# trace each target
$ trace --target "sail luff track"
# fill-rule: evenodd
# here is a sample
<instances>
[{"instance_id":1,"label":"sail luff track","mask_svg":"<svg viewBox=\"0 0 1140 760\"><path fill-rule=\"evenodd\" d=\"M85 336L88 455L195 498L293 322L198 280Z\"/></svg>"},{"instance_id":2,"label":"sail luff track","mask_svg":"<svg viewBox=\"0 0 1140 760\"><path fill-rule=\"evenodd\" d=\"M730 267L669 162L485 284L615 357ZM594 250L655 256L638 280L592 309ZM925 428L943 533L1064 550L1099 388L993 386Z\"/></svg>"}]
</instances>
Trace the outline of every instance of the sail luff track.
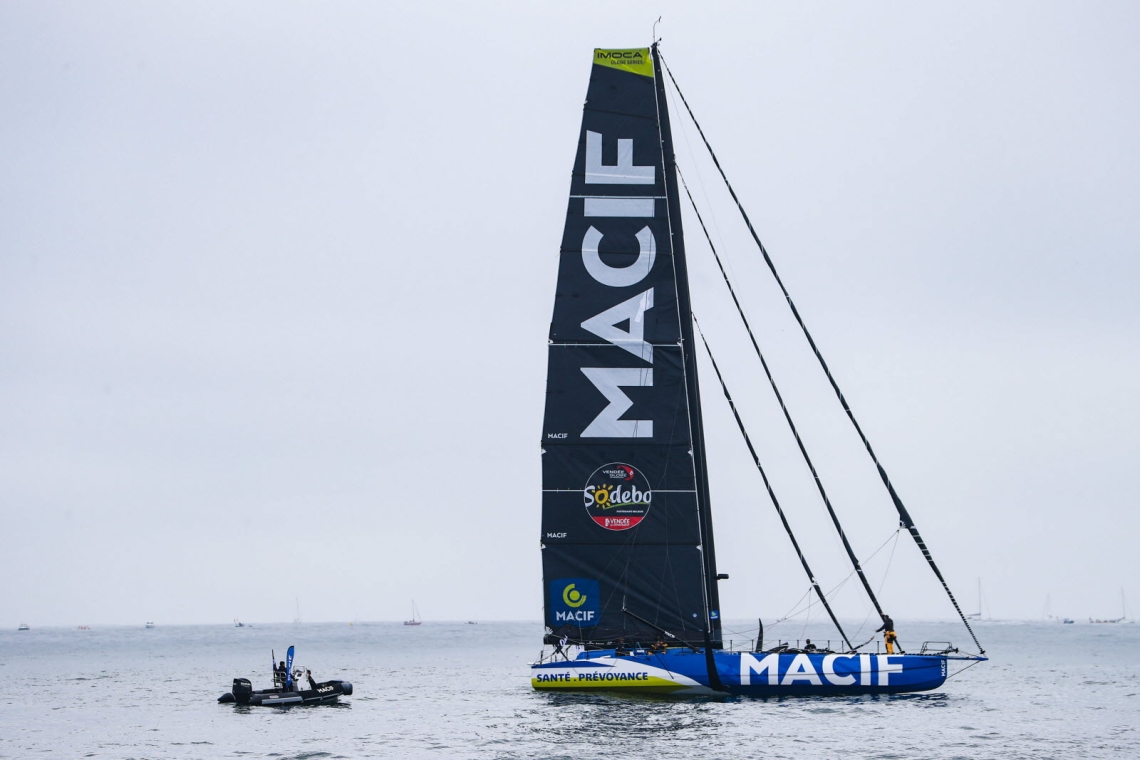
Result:
<instances>
[{"instance_id":1,"label":"sail luff track","mask_svg":"<svg viewBox=\"0 0 1140 760\"><path fill-rule=\"evenodd\" d=\"M806 559L767 476L752 442L706 339L698 324L697 329L725 397L730 407L742 436L765 486L767 492L807 576L833 623L843 638L849 650L854 650L849 638L834 614Z\"/></svg>"},{"instance_id":2,"label":"sail luff track","mask_svg":"<svg viewBox=\"0 0 1140 760\"><path fill-rule=\"evenodd\" d=\"M791 311L813 351L845 413L858 434L874 464L903 524L911 535L937 578L981 654L985 653L966 617L944 578L901 499L896 492L884 468L878 459L868 439L862 430L835 379L782 281L771 259L702 129L670 69L660 55L660 61L684 105L740 213L751 235L782 293Z\"/></svg>"},{"instance_id":3,"label":"sail luff track","mask_svg":"<svg viewBox=\"0 0 1140 760\"><path fill-rule=\"evenodd\" d=\"M677 170L692 208L698 220L737 310L790 430L793 435L803 459L811 474L818 491L852 565L861 582L866 593L880 616L884 614L881 606L850 543L831 503L821 479L800 436L771 371L762 352L706 226L682 174Z\"/></svg>"}]
</instances>

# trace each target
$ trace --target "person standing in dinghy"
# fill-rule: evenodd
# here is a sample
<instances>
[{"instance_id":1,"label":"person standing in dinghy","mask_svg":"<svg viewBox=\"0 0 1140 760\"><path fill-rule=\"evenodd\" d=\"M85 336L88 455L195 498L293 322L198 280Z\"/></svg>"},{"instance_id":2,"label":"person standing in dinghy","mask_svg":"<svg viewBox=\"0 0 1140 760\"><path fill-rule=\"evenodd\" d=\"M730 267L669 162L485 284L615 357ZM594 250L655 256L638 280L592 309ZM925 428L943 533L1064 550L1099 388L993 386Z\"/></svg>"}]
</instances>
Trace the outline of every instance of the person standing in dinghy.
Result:
<instances>
[{"instance_id":1,"label":"person standing in dinghy","mask_svg":"<svg viewBox=\"0 0 1140 760\"><path fill-rule=\"evenodd\" d=\"M894 629L895 627L893 621L885 612L882 616L883 624L876 632L882 631L884 635L884 640L887 654L894 654L894 647L897 643L897 636ZM900 645L899 652L905 654Z\"/></svg>"}]
</instances>

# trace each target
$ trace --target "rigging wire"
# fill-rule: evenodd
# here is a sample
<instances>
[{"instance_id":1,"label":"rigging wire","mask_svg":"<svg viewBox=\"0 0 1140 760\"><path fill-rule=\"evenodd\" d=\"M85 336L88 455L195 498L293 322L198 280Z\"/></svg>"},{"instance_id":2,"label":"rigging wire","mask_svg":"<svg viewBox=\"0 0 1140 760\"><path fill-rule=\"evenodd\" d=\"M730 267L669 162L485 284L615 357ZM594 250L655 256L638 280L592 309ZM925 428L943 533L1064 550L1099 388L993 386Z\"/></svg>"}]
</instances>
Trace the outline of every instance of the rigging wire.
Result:
<instances>
[{"instance_id":1,"label":"rigging wire","mask_svg":"<svg viewBox=\"0 0 1140 760\"><path fill-rule=\"evenodd\" d=\"M777 619L772 625L776 625L804 613L799 607L804 603L805 599L809 599L812 592L812 587L810 584L805 592L784 616Z\"/></svg>"},{"instance_id":2,"label":"rigging wire","mask_svg":"<svg viewBox=\"0 0 1140 760\"><path fill-rule=\"evenodd\" d=\"M953 673L947 675L946 680L949 680L950 678L958 676L966 670L978 664L984 660L974 660Z\"/></svg>"},{"instance_id":3,"label":"rigging wire","mask_svg":"<svg viewBox=\"0 0 1140 760\"><path fill-rule=\"evenodd\" d=\"M678 167L678 173L691 205L703 230L719 269L749 336L754 349L804 461L808 468L818 491L850 561L876 611L883 616L883 610L840 523L819 475L809 455L780 392L773 375L762 353L752 329L710 236L685 180Z\"/></svg>"},{"instance_id":4,"label":"rigging wire","mask_svg":"<svg viewBox=\"0 0 1140 760\"><path fill-rule=\"evenodd\" d=\"M892 546L891 552L888 558L887 564L884 569L882 579L879 588L880 592L885 584L889 569L893 561L894 554L897 547L897 539L900 531L896 530L894 533L894 542Z\"/></svg>"},{"instance_id":5,"label":"rigging wire","mask_svg":"<svg viewBox=\"0 0 1140 760\"><path fill-rule=\"evenodd\" d=\"M806 607L800 607L812 593L812 587L809 585L804 593L785 613L768 624L767 630L772 631L777 628L780 624L799 617L808 611ZM900 529L891 532L890 536L862 561L865 565L873 559L889 544L893 543L891 553L891 559L897 546L897 540ZM826 590L825 594L827 598L834 598L839 592L855 574L853 569L845 577L832 587ZM868 614L856 630L856 636L860 636L872 614ZM854 647L854 651L860 649L874 639L873 635L870 639ZM891 563L888 559L888 569Z\"/></svg>"},{"instance_id":6,"label":"rigging wire","mask_svg":"<svg viewBox=\"0 0 1140 760\"><path fill-rule=\"evenodd\" d=\"M910 534L945 591L955 610L981 653L985 652L925 543L908 511L892 485L887 473L875 454L869 441L856 419L844 396L776 270L774 263L767 252L701 128L669 68L659 53L659 59L701 137L764 260L778 285L790 309L815 355L844 411L863 443L900 517L900 521Z\"/></svg>"},{"instance_id":7,"label":"rigging wire","mask_svg":"<svg viewBox=\"0 0 1140 760\"><path fill-rule=\"evenodd\" d=\"M805 614L801 631L801 638L806 638L807 630L811 623L812 601L811 595L809 594L807 607Z\"/></svg>"},{"instance_id":8,"label":"rigging wire","mask_svg":"<svg viewBox=\"0 0 1140 760\"><path fill-rule=\"evenodd\" d=\"M888 543L892 544L891 552L889 556L880 581L878 590L880 594L885 584L898 542L898 537L901 530L901 525L870 555L866 558L865 563L874 558ZM864 619L856 630L856 635L860 636L871 617L871 612L868 612ZM867 643L874 638L873 634Z\"/></svg>"},{"instance_id":9,"label":"rigging wire","mask_svg":"<svg viewBox=\"0 0 1140 760\"><path fill-rule=\"evenodd\" d=\"M747 447L760 474L768 494L789 537L806 574L834 624L850 649L851 643L831 608L812 572L770 483L756 451L745 428L742 420L701 328L694 314L693 320L713 367Z\"/></svg>"},{"instance_id":10,"label":"rigging wire","mask_svg":"<svg viewBox=\"0 0 1140 760\"><path fill-rule=\"evenodd\" d=\"M692 174L708 216L712 234L715 239L723 243L725 238L716 213L716 205L711 200L708 187L705 183L694 149L687 130L685 121L681 120L677 123L677 128L683 138L684 146L691 161ZM734 280L736 276L731 259L726 259L724 263L727 271L731 273ZM674 90L667 90L667 95L675 110L679 112L674 95ZM705 232L706 238L710 236L709 230ZM680 174L680 166L678 165L677 170Z\"/></svg>"}]
</instances>

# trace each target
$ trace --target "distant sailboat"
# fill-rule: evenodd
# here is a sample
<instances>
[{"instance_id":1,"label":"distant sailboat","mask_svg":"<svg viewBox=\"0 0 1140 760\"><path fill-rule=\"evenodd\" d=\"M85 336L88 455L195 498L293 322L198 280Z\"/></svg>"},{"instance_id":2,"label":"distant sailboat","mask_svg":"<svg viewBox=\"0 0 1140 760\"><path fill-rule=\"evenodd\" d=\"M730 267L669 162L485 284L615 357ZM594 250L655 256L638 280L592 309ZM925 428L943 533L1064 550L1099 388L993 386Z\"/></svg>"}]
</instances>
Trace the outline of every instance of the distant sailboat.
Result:
<instances>
[{"instance_id":1,"label":"distant sailboat","mask_svg":"<svg viewBox=\"0 0 1140 760\"><path fill-rule=\"evenodd\" d=\"M1120 617L1115 619L1096 619L1090 618L1089 622L1096 624L1112 624L1124 622L1127 617L1126 605L1123 588L1121 590L1121 595L1122 613Z\"/></svg>"},{"instance_id":2,"label":"distant sailboat","mask_svg":"<svg viewBox=\"0 0 1140 760\"><path fill-rule=\"evenodd\" d=\"M299 625L302 623L299 605L299 597L295 597L296 609L296 615L294 621L293 620L294 625Z\"/></svg>"},{"instance_id":3,"label":"distant sailboat","mask_svg":"<svg viewBox=\"0 0 1140 760\"><path fill-rule=\"evenodd\" d=\"M977 585L977 595L978 601L977 608L977 612L966 614L967 619L980 620L982 619L983 603L981 581L979 577Z\"/></svg>"},{"instance_id":4,"label":"distant sailboat","mask_svg":"<svg viewBox=\"0 0 1140 760\"><path fill-rule=\"evenodd\" d=\"M985 610L985 599L982 595L982 579L978 578L978 612L972 612L966 615L968 620L984 620L982 615ZM985 621L986 620L990 619L990 615L986 615Z\"/></svg>"},{"instance_id":5,"label":"distant sailboat","mask_svg":"<svg viewBox=\"0 0 1140 760\"><path fill-rule=\"evenodd\" d=\"M20 631L26 631L30 630L30 626L26 623L20 623L17 630Z\"/></svg>"},{"instance_id":6,"label":"distant sailboat","mask_svg":"<svg viewBox=\"0 0 1140 760\"><path fill-rule=\"evenodd\" d=\"M1050 597L1047 593L1043 615L1047 621L1048 620L1059 622L1063 624L1073 624L1076 622L1073 619L1065 616L1053 616L1051 609L1051 602Z\"/></svg>"},{"instance_id":7,"label":"distant sailboat","mask_svg":"<svg viewBox=\"0 0 1140 760\"><path fill-rule=\"evenodd\" d=\"M422 620L420 619L417 607L414 600L412 602L412 618L403 622L404 626L418 626L422 624Z\"/></svg>"},{"instance_id":8,"label":"distant sailboat","mask_svg":"<svg viewBox=\"0 0 1140 760\"><path fill-rule=\"evenodd\" d=\"M156 626L154 622L149 621L145 623L145 629L154 629Z\"/></svg>"},{"instance_id":9,"label":"distant sailboat","mask_svg":"<svg viewBox=\"0 0 1140 760\"><path fill-rule=\"evenodd\" d=\"M235 618L234 621L234 627L239 628L245 627L245 625L239 620Z\"/></svg>"}]
</instances>

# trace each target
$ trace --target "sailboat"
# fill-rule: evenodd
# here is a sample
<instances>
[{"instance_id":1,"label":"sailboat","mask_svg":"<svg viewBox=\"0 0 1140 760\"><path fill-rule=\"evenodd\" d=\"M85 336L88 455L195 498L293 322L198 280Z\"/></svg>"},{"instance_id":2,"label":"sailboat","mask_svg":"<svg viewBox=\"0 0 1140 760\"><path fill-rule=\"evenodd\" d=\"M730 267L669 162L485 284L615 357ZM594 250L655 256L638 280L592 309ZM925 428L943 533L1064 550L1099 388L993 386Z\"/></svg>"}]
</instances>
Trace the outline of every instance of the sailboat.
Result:
<instances>
[{"instance_id":1,"label":"sailboat","mask_svg":"<svg viewBox=\"0 0 1140 760\"><path fill-rule=\"evenodd\" d=\"M970 620L981 620L983 612L983 600L981 580L979 577L977 585L977 595L978 601L977 608L977 612L970 613L966 615L966 618Z\"/></svg>"},{"instance_id":2,"label":"sailboat","mask_svg":"<svg viewBox=\"0 0 1140 760\"><path fill-rule=\"evenodd\" d=\"M531 667L532 687L542 690L614 690L633 693L781 695L917 692L942 686L951 660L985 660L984 653L964 654L948 643L926 643L918 653L870 654L851 644L815 579L757 457L710 350L709 357L755 463L816 594L843 635L840 649L779 646L762 652L725 649L717 584L729 576L717 572L695 338L680 210L682 196L673 152L663 59L656 43L650 48L595 50L571 183L549 339L546 404L542 437L542 553L545 620L544 653ZM913 522L856 424L906 530L912 535L973 637L973 633ZM820 485L820 490L863 586L881 615L882 611ZM775 269L741 206L740 211L774 276ZM832 379L845 413L856 422ZM822 368L832 377L808 334Z\"/></svg>"},{"instance_id":3,"label":"sailboat","mask_svg":"<svg viewBox=\"0 0 1140 760\"><path fill-rule=\"evenodd\" d=\"M1051 598L1049 594L1047 594L1043 611L1043 616L1045 620L1053 621L1057 621L1063 624L1073 624L1076 622L1073 619L1066 616L1054 616L1052 613L1051 602Z\"/></svg>"},{"instance_id":4,"label":"sailboat","mask_svg":"<svg viewBox=\"0 0 1140 760\"><path fill-rule=\"evenodd\" d=\"M412 604L412 616L410 620L406 620L403 624L406 626L418 626L422 624L422 621L419 617L418 609L413 599Z\"/></svg>"},{"instance_id":5,"label":"sailboat","mask_svg":"<svg viewBox=\"0 0 1140 760\"><path fill-rule=\"evenodd\" d=\"M1119 618L1111 619L1098 619L1090 618L1088 622L1096 624L1112 624L1124 622L1127 618L1127 611L1124 592L1123 588L1121 588L1121 602L1122 606L1121 610L1122 614Z\"/></svg>"}]
</instances>

